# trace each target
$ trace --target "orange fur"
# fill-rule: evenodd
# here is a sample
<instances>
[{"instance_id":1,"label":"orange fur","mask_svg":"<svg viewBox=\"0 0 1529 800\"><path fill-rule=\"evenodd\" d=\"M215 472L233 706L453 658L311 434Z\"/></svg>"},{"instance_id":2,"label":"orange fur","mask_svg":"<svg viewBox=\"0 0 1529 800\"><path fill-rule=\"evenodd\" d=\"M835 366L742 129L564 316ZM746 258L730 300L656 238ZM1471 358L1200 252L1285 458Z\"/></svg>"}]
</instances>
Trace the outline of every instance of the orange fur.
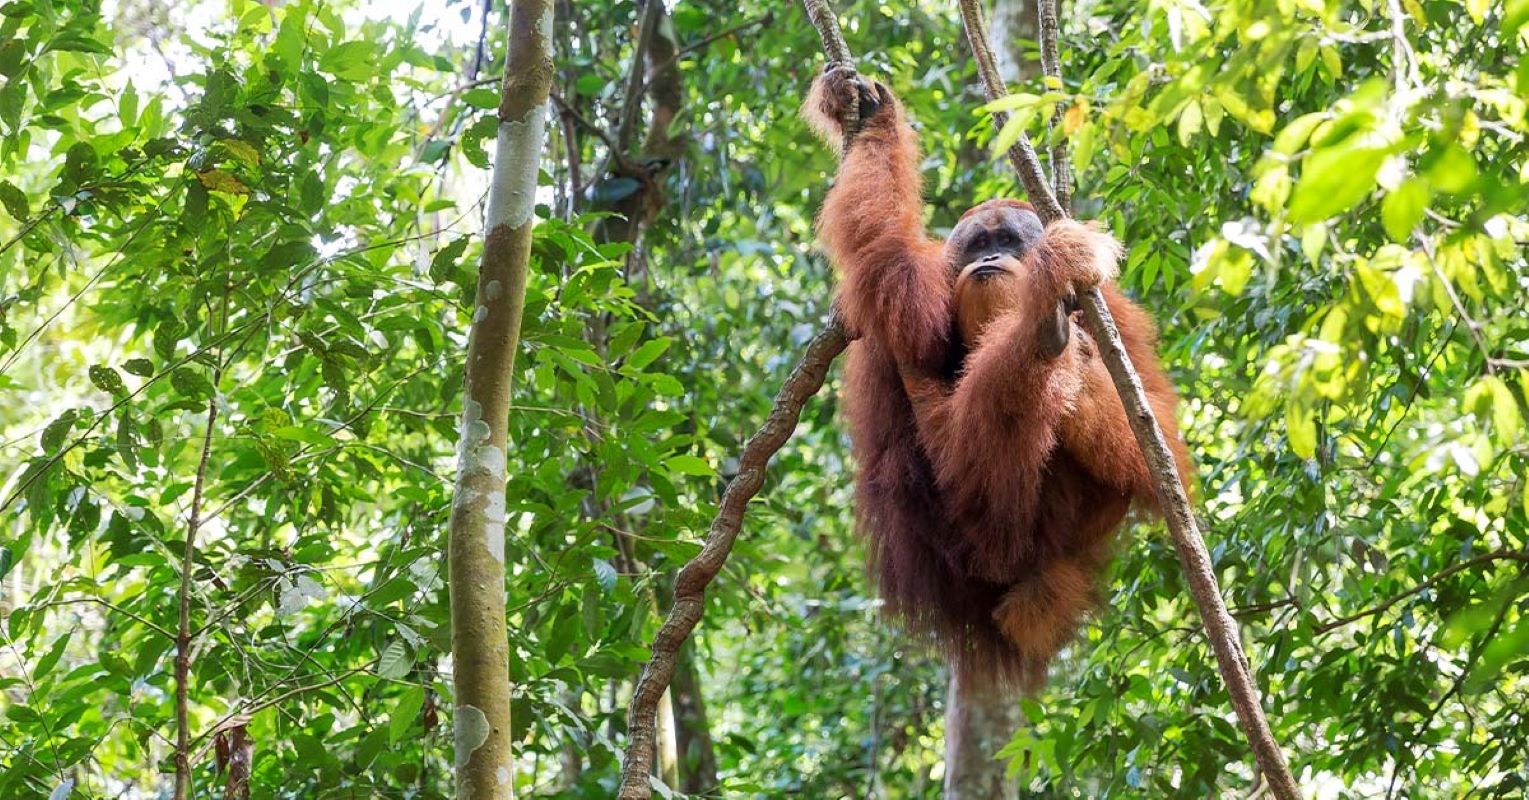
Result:
<instances>
[{"instance_id":1,"label":"orange fur","mask_svg":"<svg viewBox=\"0 0 1529 800\"><path fill-rule=\"evenodd\" d=\"M1152 320L1109 283L1120 251L1113 239L1089 226L1068 221L1053 224L1015 266L1019 283L990 298L970 298L984 324L966 324L964 341L957 318L956 276L964 266L924 229L917 140L895 98L878 83L873 96L882 106L863 121L819 216L818 235L842 276L838 302L849 327L862 335L851 347L846 378L846 402L857 463L857 515L869 542L872 569L889 610L915 631L932 634L964 677L981 682L998 680L1033 689L1095 601L1116 532L1133 502L1152 508L1152 482L1093 340L1074 321L1071 340L1056 358L1046 358L1038 337L1060 298L1100 283L1160 422L1181 457L1185 454L1172 418L1176 396L1157 360ZM818 79L803 111L830 143L841 142L837 120L860 96L853 72L836 69ZM1017 200L997 200L977 208L1009 205L1029 209Z\"/></svg>"}]
</instances>

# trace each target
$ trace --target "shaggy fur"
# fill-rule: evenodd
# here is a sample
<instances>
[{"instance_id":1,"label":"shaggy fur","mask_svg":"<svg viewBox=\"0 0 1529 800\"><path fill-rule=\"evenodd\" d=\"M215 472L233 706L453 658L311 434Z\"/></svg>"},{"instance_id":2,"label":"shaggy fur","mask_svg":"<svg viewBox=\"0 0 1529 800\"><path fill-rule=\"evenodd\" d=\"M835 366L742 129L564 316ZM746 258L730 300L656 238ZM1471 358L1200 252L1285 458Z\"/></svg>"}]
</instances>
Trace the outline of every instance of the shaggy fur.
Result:
<instances>
[{"instance_id":1,"label":"shaggy fur","mask_svg":"<svg viewBox=\"0 0 1529 800\"><path fill-rule=\"evenodd\" d=\"M957 296L957 277L965 265L924 230L917 137L885 86L859 90L852 72L839 69L816 81L803 112L832 145L843 141L838 122L846 109L874 107L848 150L817 222L821 241L842 275L838 302L849 327L861 335L849 352L845 398L857 463L857 518L869 542L870 567L889 610L912 631L933 636L962 675L977 682L998 681L1033 690L1043 682L1048 664L1096 602L1099 578L1109 561L1114 536L1133 502L1153 508L1153 484L1112 383L1088 333L1071 318L1071 339L1058 358L1044 358L1036 341L1040 324L1068 292L1100 285L1182 471L1188 463L1174 420L1175 394L1155 355L1156 332L1150 318L1111 284L1120 248L1108 235L1069 220L1048 226L1041 241L1012 264L1019 281L1003 296ZM1030 207L1011 199L982 204L967 215L996 207ZM974 326L969 315L993 316Z\"/></svg>"}]
</instances>

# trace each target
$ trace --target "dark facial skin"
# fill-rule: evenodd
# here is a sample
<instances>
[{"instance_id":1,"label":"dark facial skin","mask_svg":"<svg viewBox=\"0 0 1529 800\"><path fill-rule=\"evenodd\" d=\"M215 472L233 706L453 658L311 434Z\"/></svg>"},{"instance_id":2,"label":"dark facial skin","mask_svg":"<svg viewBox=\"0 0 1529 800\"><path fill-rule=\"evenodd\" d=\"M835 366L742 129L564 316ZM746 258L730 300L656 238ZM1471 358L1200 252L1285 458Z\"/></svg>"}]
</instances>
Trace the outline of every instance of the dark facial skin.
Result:
<instances>
[{"instance_id":1,"label":"dark facial skin","mask_svg":"<svg viewBox=\"0 0 1529 800\"><path fill-rule=\"evenodd\" d=\"M1020 258L1041 240L1044 229L1038 217L1033 211L1000 201L988 201L959 221L945 245L953 271L958 274L962 269L986 256L1005 255Z\"/></svg>"},{"instance_id":2,"label":"dark facial skin","mask_svg":"<svg viewBox=\"0 0 1529 800\"><path fill-rule=\"evenodd\" d=\"M974 346L977 335L990 321L1016 305L1022 283L1023 256L1043 238L1045 228L1032 210L1001 200L985 202L961 220L945 243L945 248L956 282L958 328L967 347ZM1041 352L1048 358L1058 356L1068 343L1070 332L1066 307L1058 304L1050 324L1041 329Z\"/></svg>"}]
</instances>

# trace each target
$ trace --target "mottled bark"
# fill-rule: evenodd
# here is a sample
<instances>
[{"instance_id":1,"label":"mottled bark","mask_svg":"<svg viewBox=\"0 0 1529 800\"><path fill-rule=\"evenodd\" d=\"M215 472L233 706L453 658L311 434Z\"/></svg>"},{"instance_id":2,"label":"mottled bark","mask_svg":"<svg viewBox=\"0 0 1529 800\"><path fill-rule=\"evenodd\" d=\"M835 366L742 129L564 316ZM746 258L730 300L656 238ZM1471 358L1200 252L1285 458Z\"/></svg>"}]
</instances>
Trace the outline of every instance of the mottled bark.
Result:
<instances>
[{"instance_id":1,"label":"mottled bark","mask_svg":"<svg viewBox=\"0 0 1529 800\"><path fill-rule=\"evenodd\" d=\"M1042 75L1041 64L1034 56L1034 47L1038 39L1039 27L1038 0L993 0L991 7L991 33L995 48L996 62L1002 78L1007 82L1025 84Z\"/></svg>"},{"instance_id":2,"label":"mottled bark","mask_svg":"<svg viewBox=\"0 0 1529 800\"><path fill-rule=\"evenodd\" d=\"M551 58L552 5L549 0L512 0L509 10L507 63L498 112L499 124L485 227L486 233L465 365L466 382L458 450L458 465L448 541L449 581L455 697L454 732L457 797L463 800L506 800L514 795L505 599L504 543L507 428L513 370L523 314L539 161L545 136L546 110L553 73Z\"/></svg>"},{"instance_id":3,"label":"mottled bark","mask_svg":"<svg viewBox=\"0 0 1529 800\"><path fill-rule=\"evenodd\" d=\"M995 757L999 750L1008 743L1023 721L1016 696L1005 692L962 685L952 673L946 699L944 800L1015 800L1018 796L1018 783L1007 777L1007 763Z\"/></svg>"}]
</instances>

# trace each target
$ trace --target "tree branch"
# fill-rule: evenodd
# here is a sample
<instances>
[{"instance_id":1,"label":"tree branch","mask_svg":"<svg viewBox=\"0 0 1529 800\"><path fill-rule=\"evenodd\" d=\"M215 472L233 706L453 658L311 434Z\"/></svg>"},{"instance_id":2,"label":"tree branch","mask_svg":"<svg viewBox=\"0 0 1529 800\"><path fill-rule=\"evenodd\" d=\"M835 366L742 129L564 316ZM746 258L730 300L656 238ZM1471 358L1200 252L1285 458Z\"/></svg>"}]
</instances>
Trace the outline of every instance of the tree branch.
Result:
<instances>
[{"instance_id":1,"label":"tree branch","mask_svg":"<svg viewBox=\"0 0 1529 800\"><path fill-rule=\"evenodd\" d=\"M644 84L644 71L649 43L654 35L664 12L664 3L660 0L646 0L634 43L633 58L629 73L616 135L616 141L621 153L625 154L631 143L642 101L641 88Z\"/></svg>"},{"instance_id":2,"label":"tree branch","mask_svg":"<svg viewBox=\"0 0 1529 800\"><path fill-rule=\"evenodd\" d=\"M803 356L782 387L764 424L746 444L740 458L740 469L727 486L701 552L681 569L674 582L674 601L669 614L655 636L652 654L634 689L628 713L628 743L622 767L622 780L618 796L622 800L647 800L651 794L648 773L654 758L656 739L656 707L673 678L679 650L699 622L704 609L704 593L724 565L741 528L746 505L762 488L769 459L784 445L794 431L805 403L818 392L832 363L848 344L849 338L835 310L826 328L810 342Z\"/></svg>"},{"instance_id":3,"label":"tree branch","mask_svg":"<svg viewBox=\"0 0 1529 800\"><path fill-rule=\"evenodd\" d=\"M1442 580L1462 571L1496 560L1514 560L1529 564L1529 551L1496 550L1455 564L1440 571L1412 588L1393 596L1374 606L1352 614L1332 620L1317 627L1315 633L1326 633L1365 617L1376 615L1382 613L1403 600L1420 593Z\"/></svg>"},{"instance_id":4,"label":"tree branch","mask_svg":"<svg viewBox=\"0 0 1529 800\"><path fill-rule=\"evenodd\" d=\"M191 776L188 681L191 658L190 649L193 638L190 623L190 599L192 574L195 564L197 535L201 522L200 513L204 495L205 481L217 416L216 377L215 372L213 396L209 398L206 419L206 428L195 476L181 568L181 577L179 591L178 632L176 636L176 654L174 664L176 729L174 799L185 800L190 796Z\"/></svg>"},{"instance_id":5,"label":"tree branch","mask_svg":"<svg viewBox=\"0 0 1529 800\"><path fill-rule=\"evenodd\" d=\"M1222 599L1211 561L1166 441L1148 403L1141 382L1129 360L1103 296L1096 288L1080 296L1090 325L1154 480L1157 498L1235 710L1261 771L1279 800L1298 800L1299 791L1264 715L1252 671L1241 648L1235 624ZM1046 185L1039 161L1027 137L1022 135L1009 153L1033 205L1046 224L1066 216L1064 209ZM958 0L964 25L989 101L1008 95L991 52L977 0ZM1055 51L1055 30L1042 27L1042 52Z\"/></svg>"},{"instance_id":6,"label":"tree branch","mask_svg":"<svg viewBox=\"0 0 1529 800\"><path fill-rule=\"evenodd\" d=\"M1065 114L1065 103L1057 102L1054 113L1048 122L1048 130L1051 134L1049 153L1053 184L1058 203L1064 209L1071 209L1072 183L1066 136L1056 136L1056 129ZM1062 88L1059 55L1058 0L1037 0L1042 69L1047 79L1055 79L1056 89Z\"/></svg>"},{"instance_id":7,"label":"tree branch","mask_svg":"<svg viewBox=\"0 0 1529 800\"><path fill-rule=\"evenodd\" d=\"M638 96L646 95L656 76L677 63L680 59L717 41L734 36L756 26L769 26L774 20L774 11L767 11L764 15L702 38L692 43L681 47L670 56L652 65L653 75L648 77L638 90Z\"/></svg>"}]
</instances>

